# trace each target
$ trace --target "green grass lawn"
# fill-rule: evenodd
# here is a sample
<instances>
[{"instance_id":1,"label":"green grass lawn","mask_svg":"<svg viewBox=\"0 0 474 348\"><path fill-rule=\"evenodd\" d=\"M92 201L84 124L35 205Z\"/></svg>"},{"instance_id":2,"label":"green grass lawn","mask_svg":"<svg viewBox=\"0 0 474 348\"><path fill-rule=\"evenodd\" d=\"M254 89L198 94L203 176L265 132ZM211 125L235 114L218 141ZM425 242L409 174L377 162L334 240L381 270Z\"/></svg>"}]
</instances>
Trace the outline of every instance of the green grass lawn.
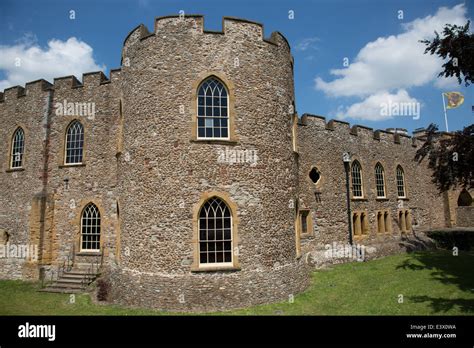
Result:
<instances>
[{"instance_id":1,"label":"green grass lawn","mask_svg":"<svg viewBox=\"0 0 474 348\"><path fill-rule=\"evenodd\" d=\"M247 315L433 315L474 315L474 252L460 252L459 256L453 256L451 252L437 251L390 256L379 260L360 263L350 263L335 266L329 269L314 272L311 285L306 292L295 296L293 303L286 302L252 307L218 314ZM0 315L157 315L169 313L143 309L134 309L116 306L94 304L87 294L76 295L74 304L69 302L69 295L36 292L39 284L19 281L0 281ZM403 295L403 303L399 303L399 295Z\"/></svg>"}]
</instances>

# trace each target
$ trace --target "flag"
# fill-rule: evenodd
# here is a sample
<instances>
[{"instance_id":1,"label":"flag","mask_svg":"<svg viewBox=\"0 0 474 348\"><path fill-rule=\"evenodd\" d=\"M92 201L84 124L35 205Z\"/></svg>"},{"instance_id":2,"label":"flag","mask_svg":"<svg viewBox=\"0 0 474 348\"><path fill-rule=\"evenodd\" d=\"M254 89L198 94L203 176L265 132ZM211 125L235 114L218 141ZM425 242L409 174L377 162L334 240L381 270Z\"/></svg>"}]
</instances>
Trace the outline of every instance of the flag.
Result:
<instances>
[{"instance_id":1,"label":"flag","mask_svg":"<svg viewBox=\"0 0 474 348\"><path fill-rule=\"evenodd\" d=\"M456 108L461 105L464 101L464 96L459 92L448 92L446 93L442 93L447 97L448 103L448 104L446 107L446 109L451 109Z\"/></svg>"}]
</instances>

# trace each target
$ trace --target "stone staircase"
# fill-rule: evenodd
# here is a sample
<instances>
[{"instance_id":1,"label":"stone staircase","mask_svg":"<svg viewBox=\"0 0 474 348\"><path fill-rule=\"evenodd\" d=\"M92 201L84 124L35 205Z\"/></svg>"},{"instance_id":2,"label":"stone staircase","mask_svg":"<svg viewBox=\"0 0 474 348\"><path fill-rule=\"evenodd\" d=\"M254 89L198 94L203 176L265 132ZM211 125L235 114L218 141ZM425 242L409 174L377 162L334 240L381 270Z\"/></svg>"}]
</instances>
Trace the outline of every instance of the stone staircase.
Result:
<instances>
[{"instance_id":1,"label":"stone staircase","mask_svg":"<svg viewBox=\"0 0 474 348\"><path fill-rule=\"evenodd\" d=\"M87 263L77 263L69 270L64 270L57 279L52 282L52 283L41 289L39 291L43 292L66 293L79 293L84 292L89 285L99 276L98 267L91 267L91 264Z\"/></svg>"},{"instance_id":2,"label":"stone staircase","mask_svg":"<svg viewBox=\"0 0 474 348\"><path fill-rule=\"evenodd\" d=\"M405 235L402 239L399 244L407 252L413 252L422 250L426 250L435 249L436 245L433 240L425 235L424 231L419 231L416 233L410 233Z\"/></svg>"}]
</instances>

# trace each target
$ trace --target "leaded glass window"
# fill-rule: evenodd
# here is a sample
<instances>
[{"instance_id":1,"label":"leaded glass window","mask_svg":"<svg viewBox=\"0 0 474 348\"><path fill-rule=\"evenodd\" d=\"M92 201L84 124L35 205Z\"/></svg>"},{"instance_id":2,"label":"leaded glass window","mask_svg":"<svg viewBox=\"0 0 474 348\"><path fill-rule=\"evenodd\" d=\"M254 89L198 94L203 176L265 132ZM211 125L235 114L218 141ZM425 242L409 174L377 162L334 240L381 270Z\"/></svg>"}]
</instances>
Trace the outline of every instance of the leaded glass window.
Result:
<instances>
[{"instance_id":1,"label":"leaded glass window","mask_svg":"<svg viewBox=\"0 0 474 348\"><path fill-rule=\"evenodd\" d=\"M376 191L378 199L379 198L383 198L385 197L385 193L384 174L384 170L381 164L377 163L375 167L376 190Z\"/></svg>"},{"instance_id":2,"label":"leaded glass window","mask_svg":"<svg viewBox=\"0 0 474 348\"><path fill-rule=\"evenodd\" d=\"M79 121L75 120L68 127L66 133L65 156L65 164L78 164L82 163L83 157L84 135L84 130L83 126Z\"/></svg>"},{"instance_id":3,"label":"leaded glass window","mask_svg":"<svg viewBox=\"0 0 474 348\"><path fill-rule=\"evenodd\" d=\"M11 168L21 168L23 165L24 147L25 141L25 137L23 129L21 127L17 128L14 134L12 139L11 160Z\"/></svg>"},{"instance_id":4,"label":"leaded glass window","mask_svg":"<svg viewBox=\"0 0 474 348\"><path fill-rule=\"evenodd\" d=\"M208 77L200 86L198 90L197 131L197 139L229 139L229 102L227 89L221 81L214 77Z\"/></svg>"},{"instance_id":5,"label":"leaded glass window","mask_svg":"<svg viewBox=\"0 0 474 348\"><path fill-rule=\"evenodd\" d=\"M100 213L96 205L89 203L84 209L82 214L81 221L81 250L94 251L100 251L100 244L101 222Z\"/></svg>"},{"instance_id":6,"label":"leaded glass window","mask_svg":"<svg viewBox=\"0 0 474 348\"><path fill-rule=\"evenodd\" d=\"M200 264L215 264L232 263L232 218L230 210L224 201L217 197L213 197L204 203L199 214L199 260Z\"/></svg>"}]
</instances>

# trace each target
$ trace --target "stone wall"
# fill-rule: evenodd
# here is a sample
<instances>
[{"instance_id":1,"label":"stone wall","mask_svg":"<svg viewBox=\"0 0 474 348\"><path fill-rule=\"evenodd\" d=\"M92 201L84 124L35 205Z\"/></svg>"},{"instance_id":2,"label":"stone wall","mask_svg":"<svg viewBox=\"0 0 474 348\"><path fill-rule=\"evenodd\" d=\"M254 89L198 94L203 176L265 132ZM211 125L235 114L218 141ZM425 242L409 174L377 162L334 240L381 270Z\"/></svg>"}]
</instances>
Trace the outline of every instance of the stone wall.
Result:
<instances>
[{"instance_id":1,"label":"stone wall","mask_svg":"<svg viewBox=\"0 0 474 348\"><path fill-rule=\"evenodd\" d=\"M115 240L117 197L115 190L117 181L116 170L117 136L119 113L119 70L113 70L110 82L102 73L84 74L82 84L73 76L55 79L53 86L42 80L27 84L25 89L18 87L6 89L0 104L0 137L2 144L0 155L0 181L2 194L0 198L0 227L8 233L10 245L35 245L38 249L37 259L33 261L2 259L2 278L39 278L39 267L48 270L63 262L73 248L79 251L80 221L79 216L87 202L93 202L98 205L102 215L102 243L113 260L115 256ZM85 128L84 162L78 166L64 166L65 135L67 127L74 120L79 120ZM25 153L22 169L10 169L11 137L18 126L23 128L25 135ZM85 104L93 106L93 113L86 115L74 108L73 112L60 109L60 105Z\"/></svg>"},{"instance_id":2,"label":"stone wall","mask_svg":"<svg viewBox=\"0 0 474 348\"><path fill-rule=\"evenodd\" d=\"M142 301L160 308L177 308L178 298L186 288L187 309L214 309L229 308L276 299L285 299L304 288L308 274L306 268L294 266L296 257L294 220L294 209L289 208L288 202L295 199L297 182L296 164L291 144L292 115L289 110L294 101L292 60L287 41L279 34L273 33L271 41L263 40L263 26L248 21L224 18L222 34L203 30L203 18L199 16L158 18L153 35L140 26L126 39L122 59L130 64L123 67L122 83L124 118L123 153L119 159L119 178L121 195L121 272L116 273L115 281L124 285L113 293L114 300L124 303ZM224 195L235 209L238 231L233 248L238 251L238 265L231 271L197 272L194 251L196 244L194 215L203 197L212 196L213 192ZM230 95L231 141L199 141L193 135L193 118L196 113L195 99L198 85L208 76L216 76L226 84ZM227 150L256 151L257 163L218 163L219 152ZM280 267L290 267L299 283L281 278ZM134 272L153 275L143 277L146 287L135 280ZM211 300L217 288L220 300ZM142 298L132 300L131 293Z\"/></svg>"},{"instance_id":3,"label":"stone wall","mask_svg":"<svg viewBox=\"0 0 474 348\"><path fill-rule=\"evenodd\" d=\"M101 215L101 246L105 248L107 254L111 253L111 259L115 258L115 232L118 223L117 216L118 195L116 191L117 177L117 134L119 126L120 104L120 70L112 70L110 80L106 79L102 73L83 74L82 85L72 76L55 79L54 84L54 96L52 104L52 115L49 156L49 171L48 192L54 196L55 213L53 233L57 235L55 246L57 254L55 259L61 262L67 257L71 250L80 251L80 217L85 206L91 202L97 206ZM66 130L70 123L75 120L80 121L84 128L84 151L82 165L65 165L64 143ZM88 112L80 114L75 111L72 115L61 110L61 106L70 103L88 105Z\"/></svg>"},{"instance_id":4,"label":"stone wall","mask_svg":"<svg viewBox=\"0 0 474 348\"><path fill-rule=\"evenodd\" d=\"M456 208L457 218L457 226L460 227L474 227L474 206L460 206Z\"/></svg>"},{"instance_id":5,"label":"stone wall","mask_svg":"<svg viewBox=\"0 0 474 348\"><path fill-rule=\"evenodd\" d=\"M0 201L0 228L8 233L10 245L15 246L34 244L40 250L42 246L42 239L39 234L40 228L38 224L41 218L40 210L34 208L36 204L41 204L35 198L44 195L45 179L45 148L47 141L47 127L49 114L48 105L51 95L51 85L43 80L27 83L24 89L18 86L6 89L0 97ZM0 278L36 278L38 273L34 271L36 267L31 268L29 264L36 261L28 261L22 258L0 258ZM10 157L12 136L18 127L22 127L25 134L25 154L23 160L23 168L11 169ZM30 237L29 226L37 229Z\"/></svg>"},{"instance_id":6,"label":"stone wall","mask_svg":"<svg viewBox=\"0 0 474 348\"><path fill-rule=\"evenodd\" d=\"M360 199L351 197L351 211L366 211L368 218L368 234L354 237L354 243L369 246L372 254L379 255L388 254L380 250L395 250L402 234L399 225L398 213L400 209L407 209L411 212L413 229L424 229L445 226L444 203L443 196L439 194L429 179L430 173L425 163L419 164L413 160L419 143L414 139L381 131L375 132L371 129L360 126L351 127L348 123L337 121L326 122L324 118L311 115L303 115L298 130L298 140L300 187L300 208L310 208L312 216L314 229L313 233L301 241L304 252L324 251L326 246L334 243L345 244L349 243L349 233L346 194L345 168L342 157L344 152L351 152L351 161L358 160L362 167L362 176L364 197ZM377 162L381 163L384 169L386 192L386 198L377 198L375 190L375 166ZM390 214L391 233L377 233L376 211L387 210ZM402 166L405 176L406 198L399 199L397 195L396 176L396 169L398 165ZM320 181L315 185L308 175L313 167L317 168L321 175ZM388 244L395 244L391 248Z\"/></svg>"}]
</instances>

